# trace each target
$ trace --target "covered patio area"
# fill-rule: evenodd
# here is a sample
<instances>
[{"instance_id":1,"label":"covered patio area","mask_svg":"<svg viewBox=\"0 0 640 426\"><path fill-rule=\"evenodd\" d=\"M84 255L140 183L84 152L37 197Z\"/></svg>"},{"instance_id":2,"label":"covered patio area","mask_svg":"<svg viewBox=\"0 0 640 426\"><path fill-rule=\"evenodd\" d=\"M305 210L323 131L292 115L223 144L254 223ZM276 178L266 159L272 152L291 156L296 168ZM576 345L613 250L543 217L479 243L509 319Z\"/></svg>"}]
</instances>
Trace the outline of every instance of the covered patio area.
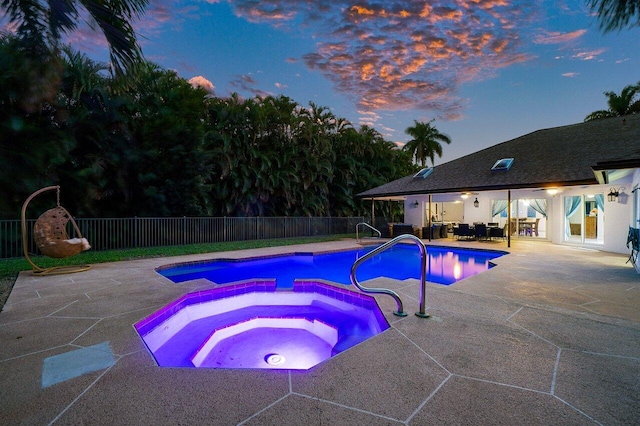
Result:
<instances>
[{"instance_id":1,"label":"covered patio area","mask_svg":"<svg viewBox=\"0 0 640 426\"><path fill-rule=\"evenodd\" d=\"M583 247L619 253L627 253L626 240L631 228L637 230L640 210L640 162L637 151L637 142L640 129L640 114L623 118L611 118L539 130L433 167L425 167L417 173L384 184L357 195L364 200L402 199L404 204L404 223L421 229L436 224L446 225L450 229L460 223L507 226L507 246L511 238L545 239L556 244L579 245Z\"/></svg>"}]
</instances>

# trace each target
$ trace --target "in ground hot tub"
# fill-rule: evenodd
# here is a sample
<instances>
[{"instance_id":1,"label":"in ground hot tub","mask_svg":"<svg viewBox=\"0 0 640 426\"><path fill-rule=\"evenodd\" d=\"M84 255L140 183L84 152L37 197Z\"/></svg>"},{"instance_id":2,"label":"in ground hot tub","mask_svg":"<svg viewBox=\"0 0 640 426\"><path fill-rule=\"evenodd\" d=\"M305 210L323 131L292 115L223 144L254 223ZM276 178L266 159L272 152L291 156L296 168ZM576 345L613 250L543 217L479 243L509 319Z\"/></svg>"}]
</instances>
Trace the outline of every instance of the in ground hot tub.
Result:
<instances>
[{"instance_id":1,"label":"in ground hot tub","mask_svg":"<svg viewBox=\"0 0 640 426\"><path fill-rule=\"evenodd\" d=\"M135 324L135 328L161 367L294 369L305 370L386 330L389 326L373 297L337 286L314 281L295 281L292 290L278 290L274 280L256 281L227 285L185 295Z\"/></svg>"}]
</instances>

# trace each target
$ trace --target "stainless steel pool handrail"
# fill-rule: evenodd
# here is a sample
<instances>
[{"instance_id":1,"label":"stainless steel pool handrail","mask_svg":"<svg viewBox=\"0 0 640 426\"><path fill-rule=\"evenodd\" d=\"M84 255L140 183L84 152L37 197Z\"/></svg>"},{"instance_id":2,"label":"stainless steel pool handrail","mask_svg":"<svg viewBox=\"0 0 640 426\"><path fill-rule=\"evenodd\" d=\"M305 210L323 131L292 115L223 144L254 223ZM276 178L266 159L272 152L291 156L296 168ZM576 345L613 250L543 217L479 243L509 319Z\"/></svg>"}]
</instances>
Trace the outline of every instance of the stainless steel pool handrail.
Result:
<instances>
[{"instance_id":1,"label":"stainless steel pool handrail","mask_svg":"<svg viewBox=\"0 0 640 426\"><path fill-rule=\"evenodd\" d=\"M393 313L398 316L407 316L403 309L403 304L398 294L389 289L375 288L370 288L362 286L358 281L356 277L356 270L363 262L395 245L401 241L408 239L413 241L418 245L421 256L421 286L419 310L415 315L424 318L428 318L431 316L425 313L425 309L426 271L427 249L423 242L416 236L409 234L402 234L385 243L357 259L351 267L350 278L351 283L361 291L366 293L383 294L387 294L394 298L397 304L397 310Z\"/></svg>"},{"instance_id":2,"label":"stainless steel pool handrail","mask_svg":"<svg viewBox=\"0 0 640 426\"><path fill-rule=\"evenodd\" d=\"M378 234L378 238L381 238L381 232L377 229L365 222L361 222L356 225L356 239L357 243L359 240L358 227L359 229L360 225L364 225L374 231Z\"/></svg>"}]
</instances>

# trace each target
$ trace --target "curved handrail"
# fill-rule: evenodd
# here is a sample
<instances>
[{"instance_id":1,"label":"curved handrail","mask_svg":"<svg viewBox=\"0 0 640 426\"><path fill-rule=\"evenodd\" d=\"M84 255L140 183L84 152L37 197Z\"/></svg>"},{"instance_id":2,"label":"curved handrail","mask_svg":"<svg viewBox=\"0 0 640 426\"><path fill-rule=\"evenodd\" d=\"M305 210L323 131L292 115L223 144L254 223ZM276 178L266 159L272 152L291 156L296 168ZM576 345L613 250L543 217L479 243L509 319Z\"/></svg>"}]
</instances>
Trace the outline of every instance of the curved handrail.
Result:
<instances>
[{"instance_id":1,"label":"curved handrail","mask_svg":"<svg viewBox=\"0 0 640 426\"><path fill-rule=\"evenodd\" d=\"M377 229L370 225L365 222L361 222L356 225L356 241L359 241L359 238L358 229L360 225L364 225L374 231L378 234L378 238L381 238L381 232Z\"/></svg>"},{"instance_id":2,"label":"curved handrail","mask_svg":"<svg viewBox=\"0 0 640 426\"><path fill-rule=\"evenodd\" d=\"M426 318L431 317L425 311L426 270L426 264L427 250L425 244L416 236L409 234L403 234L391 240L371 251L355 261L351 268L350 277L351 283L361 291L366 293L383 294L387 294L394 298L397 304L397 310L393 313L398 316L407 316L403 309L403 304L399 296L393 291L388 289L370 288L362 286L358 281L355 274L357 269L363 262L397 244L402 240L409 239L415 242L419 247L421 254L421 288L419 312L414 313L419 317Z\"/></svg>"}]
</instances>

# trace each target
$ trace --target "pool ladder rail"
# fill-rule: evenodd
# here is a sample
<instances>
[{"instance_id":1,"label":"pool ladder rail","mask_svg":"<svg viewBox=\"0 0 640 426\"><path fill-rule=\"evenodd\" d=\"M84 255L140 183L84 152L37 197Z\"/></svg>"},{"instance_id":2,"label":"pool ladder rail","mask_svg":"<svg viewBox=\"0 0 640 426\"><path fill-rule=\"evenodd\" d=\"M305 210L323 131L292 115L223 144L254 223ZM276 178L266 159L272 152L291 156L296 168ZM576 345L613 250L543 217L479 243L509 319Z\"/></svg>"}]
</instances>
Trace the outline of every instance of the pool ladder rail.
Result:
<instances>
[{"instance_id":1,"label":"pool ladder rail","mask_svg":"<svg viewBox=\"0 0 640 426\"><path fill-rule=\"evenodd\" d=\"M381 232L377 229L365 222L361 222L356 225L356 241L359 242L360 240L359 235L359 231L358 231L360 226L363 225L371 230L376 232L378 236L377 237L378 239L381 238Z\"/></svg>"},{"instance_id":2,"label":"pool ladder rail","mask_svg":"<svg viewBox=\"0 0 640 426\"><path fill-rule=\"evenodd\" d=\"M397 305L397 309L394 313L394 315L403 317L407 315L403 308L403 303L397 293L389 289L377 288L370 288L362 286L356 278L356 270L362 263L374 256L388 249L404 240L412 240L419 248L421 256L421 285L419 311L414 314L422 318L428 318L431 316L425 312L426 269L427 251L425 244L416 236L409 234L404 234L398 236L369 252L355 261L351 268L350 276L350 280L353 285L361 291L365 293L380 294L386 294L394 298Z\"/></svg>"}]
</instances>

